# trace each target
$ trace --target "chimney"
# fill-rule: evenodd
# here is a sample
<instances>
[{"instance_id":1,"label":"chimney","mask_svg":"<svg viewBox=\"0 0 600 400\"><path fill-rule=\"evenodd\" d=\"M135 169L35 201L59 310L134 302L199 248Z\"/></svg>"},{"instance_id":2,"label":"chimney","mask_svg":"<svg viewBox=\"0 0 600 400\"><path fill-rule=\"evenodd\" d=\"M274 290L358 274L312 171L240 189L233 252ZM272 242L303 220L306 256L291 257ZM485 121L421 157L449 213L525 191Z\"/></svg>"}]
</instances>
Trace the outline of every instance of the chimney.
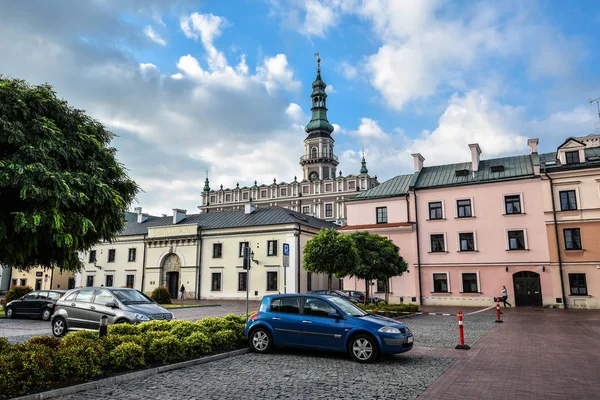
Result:
<instances>
[{"instance_id":1,"label":"chimney","mask_svg":"<svg viewBox=\"0 0 600 400\"><path fill-rule=\"evenodd\" d=\"M539 139L538 138L534 138L532 139L528 139L527 143L530 149L531 154L538 153L538 149L537 149L539 141Z\"/></svg>"},{"instance_id":2,"label":"chimney","mask_svg":"<svg viewBox=\"0 0 600 400\"><path fill-rule=\"evenodd\" d=\"M256 206L254 204L250 203L246 204L245 205L244 213L247 214L251 214L256 210Z\"/></svg>"},{"instance_id":3,"label":"chimney","mask_svg":"<svg viewBox=\"0 0 600 400\"><path fill-rule=\"evenodd\" d=\"M173 209L173 224L177 224L178 223L182 220L186 218L186 214L187 210L177 209Z\"/></svg>"},{"instance_id":4,"label":"chimney","mask_svg":"<svg viewBox=\"0 0 600 400\"><path fill-rule=\"evenodd\" d=\"M134 210L137 214L137 223L139 224L145 222L148 218L148 214L143 214L142 211L142 207L138 207L134 208Z\"/></svg>"},{"instance_id":5,"label":"chimney","mask_svg":"<svg viewBox=\"0 0 600 400\"><path fill-rule=\"evenodd\" d=\"M421 171L423 167L424 157L419 153L413 153L415 154L411 154L414 160L414 172L419 172Z\"/></svg>"},{"instance_id":6,"label":"chimney","mask_svg":"<svg viewBox=\"0 0 600 400\"><path fill-rule=\"evenodd\" d=\"M473 172L477 172L479 168L480 158L482 152L480 146L476 143L467 145L470 147L472 162L472 168Z\"/></svg>"}]
</instances>

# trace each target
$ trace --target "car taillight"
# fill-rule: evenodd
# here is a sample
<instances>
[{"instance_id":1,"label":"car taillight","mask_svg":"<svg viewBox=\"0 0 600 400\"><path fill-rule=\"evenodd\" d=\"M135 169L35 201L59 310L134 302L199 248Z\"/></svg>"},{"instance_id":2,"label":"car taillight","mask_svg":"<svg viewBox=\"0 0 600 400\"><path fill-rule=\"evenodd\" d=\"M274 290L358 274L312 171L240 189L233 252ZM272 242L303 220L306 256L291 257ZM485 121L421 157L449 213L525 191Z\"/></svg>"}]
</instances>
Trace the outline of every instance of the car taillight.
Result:
<instances>
[{"instance_id":1,"label":"car taillight","mask_svg":"<svg viewBox=\"0 0 600 400\"><path fill-rule=\"evenodd\" d=\"M249 320L256 320L257 316L258 316L258 312L254 312L249 318Z\"/></svg>"}]
</instances>

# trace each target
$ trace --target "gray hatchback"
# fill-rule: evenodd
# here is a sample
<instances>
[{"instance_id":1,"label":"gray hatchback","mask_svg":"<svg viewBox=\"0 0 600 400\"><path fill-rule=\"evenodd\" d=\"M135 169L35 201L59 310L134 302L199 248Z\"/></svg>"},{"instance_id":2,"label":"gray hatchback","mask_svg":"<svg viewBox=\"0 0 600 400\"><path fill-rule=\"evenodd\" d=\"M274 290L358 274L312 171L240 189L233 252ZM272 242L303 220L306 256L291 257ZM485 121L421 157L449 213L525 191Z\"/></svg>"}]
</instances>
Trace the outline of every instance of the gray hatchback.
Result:
<instances>
[{"instance_id":1,"label":"gray hatchback","mask_svg":"<svg viewBox=\"0 0 600 400\"><path fill-rule=\"evenodd\" d=\"M134 289L126 288L102 287L88 287L69 290L61 299L56 302L55 309L51 322L53 335L59 338L69 331L82 330L99 330L101 317L105 314L108 318L108 324L123 323L135 323L153 320L173 320L173 314L158 304L148 296Z\"/></svg>"}]
</instances>

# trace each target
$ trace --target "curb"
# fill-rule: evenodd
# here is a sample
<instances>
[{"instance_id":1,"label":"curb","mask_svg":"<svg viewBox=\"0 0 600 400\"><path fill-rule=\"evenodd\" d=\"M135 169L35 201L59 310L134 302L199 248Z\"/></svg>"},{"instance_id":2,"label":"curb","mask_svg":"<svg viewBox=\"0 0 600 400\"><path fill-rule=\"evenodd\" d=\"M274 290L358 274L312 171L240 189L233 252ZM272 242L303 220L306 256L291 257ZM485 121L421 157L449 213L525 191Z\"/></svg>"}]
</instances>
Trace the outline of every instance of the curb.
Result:
<instances>
[{"instance_id":1,"label":"curb","mask_svg":"<svg viewBox=\"0 0 600 400\"><path fill-rule=\"evenodd\" d=\"M164 308L168 310L179 309L187 309L200 308L204 308L219 307L222 305L218 304L214 304L216 305L199 305L178 307L174 307Z\"/></svg>"},{"instance_id":2,"label":"curb","mask_svg":"<svg viewBox=\"0 0 600 400\"><path fill-rule=\"evenodd\" d=\"M29 395L13 398L13 400L39 400L55 398L101 387L125 382L137 379L141 379L169 371L185 368L245 354L250 353L250 348L241 349L215 355L162 366L140 371L123 374L90 382Z\"/></svg>"}]
</instances>

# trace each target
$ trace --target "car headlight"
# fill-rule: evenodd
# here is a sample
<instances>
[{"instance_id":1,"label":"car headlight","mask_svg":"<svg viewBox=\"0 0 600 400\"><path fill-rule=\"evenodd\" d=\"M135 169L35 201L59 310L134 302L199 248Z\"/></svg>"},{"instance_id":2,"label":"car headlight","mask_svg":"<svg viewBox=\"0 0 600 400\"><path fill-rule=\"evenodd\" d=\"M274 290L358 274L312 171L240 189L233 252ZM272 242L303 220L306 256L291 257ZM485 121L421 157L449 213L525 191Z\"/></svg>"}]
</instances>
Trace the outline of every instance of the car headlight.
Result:
<instances>
[{"instance_id":1,"label":"car headlight","mask_svg":"<svg viewBox=\"0 0 600 400\"><path fill-rule=\"evenodd\" d=\"M134 313L134 317L138 320L143 321L150 321L150 319L147 315L136 313Z\"/></svg>"},{"instance_id":2,"label":"car headlight","mask_svg":"<svg viewBox=\"0 0 600 400\"><path fill-rule=\"evenodd\" d=\"M388 326L384 326L378 330L378 332L394 334L400 334L401 332L399 328Z\"/></svg>"}]
</instances>

